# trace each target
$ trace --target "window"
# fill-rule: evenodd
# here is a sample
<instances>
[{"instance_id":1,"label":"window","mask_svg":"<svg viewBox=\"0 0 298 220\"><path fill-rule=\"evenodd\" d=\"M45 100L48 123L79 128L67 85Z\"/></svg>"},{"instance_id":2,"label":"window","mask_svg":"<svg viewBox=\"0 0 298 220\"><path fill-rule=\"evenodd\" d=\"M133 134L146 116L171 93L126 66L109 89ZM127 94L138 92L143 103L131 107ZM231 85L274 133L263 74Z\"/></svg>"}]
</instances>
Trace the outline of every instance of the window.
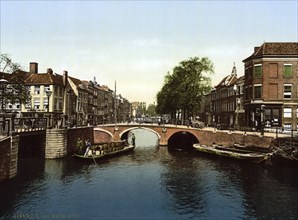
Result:
<instances>
[{"instance_id":1,"label":"window","mask_svg":"<svg viewBox=\"0 0 298 220\"><path fill-rule=\"evenodd\" d=\"M35 94L40 94L40 86L35 86Z\"/></svg>"},{"instance_id":2,"label":"window","mask_svg":"<svg viewBox=\"0 0 298 220\"><path fill-rule=\"evenodd\" d=\"M34 109L39 109L40 105L40 100L38 99L34 99Z\"/></svg>"},{"instance_id":3,"label":"window","mask_svg":"<svg viewBox=\"0 0 298 220\"><path fill-rule=\"evenodd\" d=\"M291 99L292 89L292 85L290 84L284 84L284 98L287 99Z\"/></svg>"},{"instance_id":4,"label":"window","mask_svg":"<svg viewBox=\"0 0 298 220\"><path fill-rule=\"evenodd\" d=\"M292 64L284 64L284 72L283 70L284 77L292 77Z\"/></svg>"},{"instance_id":5,"label":"window","mask_svg":"<svg viewBox=\"0 0 298 220\"><path fill-rule=\"evenodd\" d=\"M258 99L262 98L262 85L255 85L254 88L254 98L256 99Z\"/></svg>"},{"instance_id":6,"label":"window","mask_svg":"<svg viewBox=\"0 0 298 220\"><path fill-rule=\"evenodd\" d=\"M50 91L50 89L49 85L45 85L44 88L45 93L46 91Z\"/></svg>"},{"instance_id":7,"label":"window","mask_svg":"<svg viewBox=\"0 0 298 220\"><path fill-rule=\"evenodd\" d=\"M284 130L287 131L291 131L292 127L292 124L284 124Z\"/></svg>"},{"instance_id":8,"label":"window","mask_svg":"<svg viewBox=\"0 0 298 220\"><path fill-rule=\"evenodd\" d=\"M292 118L292 108L284 108L284 116L283 114L284 118Z\"/></svg>"},{"instance_id":9,"label":"window","mask_svg":"<svg viewBox=\"0 0 298 220\"><path fill-rule=\"evenodd\" d=\"M31 100L30 99L27 103L26 101L25 108L27 109L31 109Z\"/></svg>"},{"instance_id":10,"label":"window","mask_svg":"<svg viewBox=\"0 0 298 220\"><path fill-rule=\"evenodd\" d=\"M254 77L262 77L262 64L257 64L255 65L254 66Z\"/></svg>"}]
</instances>

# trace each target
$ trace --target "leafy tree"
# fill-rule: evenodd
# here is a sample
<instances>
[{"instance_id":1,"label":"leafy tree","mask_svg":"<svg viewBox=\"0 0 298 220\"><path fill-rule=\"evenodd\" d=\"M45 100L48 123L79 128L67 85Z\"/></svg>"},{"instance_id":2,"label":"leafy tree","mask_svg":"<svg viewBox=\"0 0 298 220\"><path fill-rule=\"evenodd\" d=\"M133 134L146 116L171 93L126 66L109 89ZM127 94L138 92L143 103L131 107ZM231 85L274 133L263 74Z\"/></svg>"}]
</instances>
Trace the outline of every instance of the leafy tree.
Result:
<instances>
[{"instance_id":1,"label":"leafy tree","mask_svg":"<svg viewBox=\"0 0 298 220\"><path fill-rule=\"evenodd\" d=\"M21 65L18 63L14 63L11 59L7 54L1 54L0 57L0 72L12 73L12 72L22 69Z\"/></svg>"},{"instance_id":2,"label":"leafy tree","mask_svg":"<svg viewBox=\"0 0 298 220\"><path fill-rule=\"evenodd\" d=\"M6 81L1 83L1 92L0 96L1 102L1 106L4 107L7 103L14 104L18 103L20 104L24 104L28 102L31 98L30 94L26 87L24 83L26 76L26 72L19 70L22 68L20 64L16 63L13 62L10 57L6 54L1 54L0 59L0 64L1 68L0 71L0 77L1 79L5 79Z\"/></svg>"},{"instance_id":3,"label":"leafy tree","mask_svg":"<svg viewBox=\"0 0 298 220\"><path fill-rule=\"evenodd\" d=\"M149 104L147 108L146 114L150 116L156 116L156 106L153 104Z\"/></svg>"},{"instance_id":4,"label":"leafy tree","mask_svg":"<svg viewBox=\"0 0 298 220\"><path fill-rule=\"evenodd\" d=\"M206 57L202 58L194 57L184 61L180 62L178 66L174 67L172 74L168 73L165 77L165 81L163 86L161 90L157 93L157 112L161 114L170 114L175 117L178 110L181 110L183 114L183 118L186 118L190 116L195 116L200 107L202 97L211 90L211 79L207 74L213 73L213 63Z\"/></svg>"}]
</instances>

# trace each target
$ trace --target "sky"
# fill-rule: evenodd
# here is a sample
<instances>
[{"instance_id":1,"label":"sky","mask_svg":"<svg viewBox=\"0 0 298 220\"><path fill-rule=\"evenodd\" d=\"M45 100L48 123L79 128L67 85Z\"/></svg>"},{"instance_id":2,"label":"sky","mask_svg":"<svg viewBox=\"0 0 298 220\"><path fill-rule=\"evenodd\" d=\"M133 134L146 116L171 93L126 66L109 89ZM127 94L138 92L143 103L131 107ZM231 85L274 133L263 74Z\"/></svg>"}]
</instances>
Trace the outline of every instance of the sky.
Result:
<instances>
[{"instance_id":1,"label":"sky","mask_svg":"<svg viewBox=\"0 0 298 220\"><path fill-rule=\"evenodd\" d=\"M117 84L116 92L131 102L135 101L144 102L151 104L156 103L156 95L163 85L165 75L182 61L194 57L207 57L213 62L215 71L211 76L212 85L216 85L224 77L231 73L234 61L237 69L238 76L242 76L244 68L243 60L251 55L255 46L259 46L266 42L298 42L298 0L266 1L204 1L200 0L194 1L124 1L78 1L46 1L42 0L27 1L0 0L0 54L8 54L13 61L20 64L28 71L30 62L38 62L39 72L46 72L47 68L52 68L55 73L62 74L65 69L70 76L83 80L95 80L101 85L107 85L114 91L115 80Z\"/></svg>"}]
</instances>

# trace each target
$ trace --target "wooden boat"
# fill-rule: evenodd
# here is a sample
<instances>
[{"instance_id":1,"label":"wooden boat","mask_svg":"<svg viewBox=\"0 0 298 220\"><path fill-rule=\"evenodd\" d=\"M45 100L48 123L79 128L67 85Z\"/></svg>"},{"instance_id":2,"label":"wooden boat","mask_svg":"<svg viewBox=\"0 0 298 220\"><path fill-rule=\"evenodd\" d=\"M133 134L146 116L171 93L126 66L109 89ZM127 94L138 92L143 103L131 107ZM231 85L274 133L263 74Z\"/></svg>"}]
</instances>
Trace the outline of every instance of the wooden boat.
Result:
<instances>
[{"instance_id":1,"label":"wooden boat","mask_svg":"<svg viewBox=\"0 0 298 220\"><path fill-rule=\"evenodd\" d=\"M121 141L119 142L115 142L98 144L90 146L88 149L88 146L84 154L75 153L73 156L81 159L92 160L105 158L124 153L132 151L135 147L135 146L126 144L125 141Z\"/></svg>"},{"instance_id":2,"label":"wooden boat","mask_svg":"<svg viewBox=\"0 0 298 220\"><path fill-rule=\"evenodd\" d=\"M235 159L247 162L256 163L260 163L265 161L269 158L267 153L258 152L254 152L249 150L242 149L238 149L231 147L226 147L219 145L214 145L210 146L198 144L194 144L193 146L197 151L214 155Z\"/></svg>"},{"instance_id":3,"label":"wooden boat","mask_svg":"<svg viewBox=\"0 0 298 220\"><path fill-rule=\"evenodd\" d=\"M241 149L254 152L270 153L272 153L272 149L271 148L261 147L253 145L243 145L238 143L234 143L233 147L237 149Z\"/></svg>"},{"instance_id":4,"label":"wooden boat","mask_svg":"<svg viewBox=\"0 0 298 220\"><path fill-rule=\"evenodd\" d=\"M298 166L298 152L297 150L291 151L293 152L288 152L284 151L281 149L277 149L273 152L272 159L274 163L274 161L279 162L285 164L291 165Z\"/></svg>"},{"instance_id":5,"label":"wooden boat","mask_svg":"<svg viewBox=\"0 0 298 220\"><path fill-rule=\"evenodd\" d=\"M292 154L288 154L284 152L279 151L275 151L272 156L273 160L276 161L277 161L288 164L298 165L298 157L296 157Z\"/></svg>"}]
</instances>

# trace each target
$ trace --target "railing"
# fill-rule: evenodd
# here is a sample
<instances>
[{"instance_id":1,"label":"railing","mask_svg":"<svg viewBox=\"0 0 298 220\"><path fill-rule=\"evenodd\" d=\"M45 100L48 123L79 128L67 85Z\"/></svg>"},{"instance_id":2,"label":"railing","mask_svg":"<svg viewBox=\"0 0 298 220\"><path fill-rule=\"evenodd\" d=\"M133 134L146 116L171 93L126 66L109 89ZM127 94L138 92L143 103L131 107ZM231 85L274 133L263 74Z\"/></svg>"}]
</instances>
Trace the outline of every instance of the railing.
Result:
<instances>
[{"instance_id":1,"label":"railing","mask_svg":"<svg viewBox=\"0 0 298 220\"><path fill-rule=\"evenodd\" d=\"M36 131L45 130L47 127L47 118L43 118L27 117L25 118L21 117L15 118L17 117L10 117L7 115L3 116L3 114L0 123L0 135L6 137L4 136L8 136L12 133L16 133L32 131Z\"/></svg>"},{"instance_id":2,"label":"railing","mask_svg":"<svg viewBox=\"0 0 298 220\"><path fill-rule=\"evenodd\" d=\"M12 131L17 132L25 132L32 131L45 130L47 127L47 118L38 118L30 117L32 118L25 117L27 118L14 118L13 128Z\"/></svg>"}]
</instances>

